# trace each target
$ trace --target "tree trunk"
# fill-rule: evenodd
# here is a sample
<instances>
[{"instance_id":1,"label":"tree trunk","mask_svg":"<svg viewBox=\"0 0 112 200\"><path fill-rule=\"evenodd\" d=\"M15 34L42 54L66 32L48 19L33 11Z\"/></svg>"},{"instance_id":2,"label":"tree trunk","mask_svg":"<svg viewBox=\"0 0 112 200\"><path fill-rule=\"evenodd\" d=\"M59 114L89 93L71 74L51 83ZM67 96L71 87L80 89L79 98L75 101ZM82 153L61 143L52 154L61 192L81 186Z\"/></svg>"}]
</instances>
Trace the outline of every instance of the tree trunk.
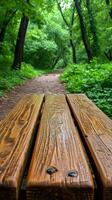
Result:
<instances>
[{"instance_id":1,"label":"tree trunk","mask_svg":"<svg viewBox=\"0 0 112 200\"><path fill-rule=\"evenodd\" d=\"M6 31L7 25L4 23L3 23L1 28L0 35L0 47L2 43L3 43Z\"/></svg>"},{"instance_id":2,"label":"tree trunk","mask_svg":"<svg viewBox=\"0 0 112 200\"><path fill-rule=\"evenodd\" d=\"M52 65L52 68L54 68L58 62L61 56L61 54L57 55L57 56L55 60Z\"/></svg>"},{"instance_id":3,"label":"tree trunk","mask_svg":"<svg viewBox=\"0 0 112 200\"><path fill-rule=\"evenodd\" d=\"M72 39L70 39L70 43L72 51L72 55L73 63L77 63L76 53L76 49L74 45L74 43Z\"/></svg>"},{"instance_id":4,"label":"tree trunk","mask_svg":"<svg viewBox=\"0 0 112 200\"><path fill-rule=\"evenodd\" d=\"M94 56L98 56L99 52L100 52L100 48L98 42L97 32L96 29L95 22L92 11L90 3L90 0L86 0L86 5L88 13L90 25L90 29L93 36L93 52Z\"/></svg>"},{"instance_id":5,"label":"tree trunk","mask_svg":"<svg viewBox=\"0 0 112 200\"><path fill-rule=\"evenodd\" d=\"M76 46L73 40L73 31L74 19L75 9L75 5L74 3L72 12L71 16L69 28L70 38L70 43L72 51L72 57L73 63L77 64L75 63L77 63L76 50Z\"/></svg>"},{"instance_id":6,"label":"tree trunk","mask_svg":"<svg viewBox=\"0 0 112 200\"><path fill-rule=\"evenodd\" d=\"M106 4L109 5L110 4L110 0L105 0Z\"/></svg>"},{"instance_id":7,"label":"tree trunk","mask_svg":"<svg viewBox=\"0 0 112 200\"><path fill-rule=\"evenodd\" d=\"M16 70L21 68L22 58L23 60L23 54L24 48L25 38L27 30L29 19L27 16L23 15L22 19L21 20L19 30L17 39L16 44L15 51L14 60L13 62L12 69L15 69Z\"/></svg>"},{"instance_id":8,"label":"tree trunk","mask_svg":"<svg viewBox=\"0 0 112 200\"><path fill-rule=\"evenodd\" d=\"M85 25L83 16L81 8L78 0L74 0L75 2L76 9L79 17L81 31L82 37L83 42L87 53L88 59L88 61L92 60L93 56L93 54L89 41L87 34Z\"/></svg>"},{"instance_id":9,"label":"tree trunk","mask_svg":"<svg viewBox=\"0 0 112 200\"><path fill-rule=\"evenodd\" d=\"M7 26L4 22L4 24L2 24L2 27L0 33L0 54L2 54L3 44L3 43L5 36Z\"/></svg>"},{"instance_id":10,"label":"tree trunk","mask_svg":"<svg viewBox=\"0 0 112 200\"><path fill-rule=\"evenodd\" d=\"M112 61L112 49L109 49L106 53L106 50L104 53L108 60L111 61Z\"/></svg>"}]
</instances>

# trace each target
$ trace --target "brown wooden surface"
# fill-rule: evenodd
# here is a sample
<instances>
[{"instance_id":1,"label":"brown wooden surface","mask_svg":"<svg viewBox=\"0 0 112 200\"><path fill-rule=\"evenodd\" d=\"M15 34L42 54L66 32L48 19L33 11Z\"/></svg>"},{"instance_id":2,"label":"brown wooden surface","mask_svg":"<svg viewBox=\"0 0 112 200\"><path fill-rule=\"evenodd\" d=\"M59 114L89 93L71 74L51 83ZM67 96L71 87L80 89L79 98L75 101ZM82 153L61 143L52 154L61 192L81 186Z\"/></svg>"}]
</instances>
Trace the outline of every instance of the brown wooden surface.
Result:
<instances>
[{"instance_id":1,"label":"brown wooden surface","mask_svg":"<svg viewBox=\"0 0 112 200\"><path fill-rule=\"evenodd\" d=\"M23 172L25 164L27 158L27 154L33 137L34 130L39 114L43 99L43 95L28 95L20 101L17 105L0 124L0 200L8 200L6 199L13 200L18 199L18 191Z\"/></svg>"},{"instance_id":2,"label":"brown wooden surface","mask_svg":"<svg viewBox=\"0 0 112 200\"><path fill-rule=\"evenodd\" d=\"M82 94L83 95L67 95L68 101L73 112L74 116L78 123L81 130L86 143L88 147L95 164L97 168L97 173L96 175L100 176L100 179L103 185L101 187L102 191L100 191L100 197L99 199L107 200L111 200L112 198L112 120L107 117L102 111L95 106L95 104L90 101L86 96Z\"/></svg>"},{"instance_id":3,"label":"brown wooden surface","mask_svg":"<svg viewBox=\"0 0 112 200\"><path fill-rule=\"evenodd\" d=\"M88 200L86 199L93 200L93 194L94 186L92 176L90 170L88 166L87 161L85 154L77 129L74 124L67 104L64 95L55 95L47 97L45 103L38 133L29 171L27 179L27 200L57 200L55 199L62 200ZM55 167L57 170L57 172L51 175L45 171L50 167ZM72 170L77 172L77 177L68 177L68 172Z\"/></svg>"}]
</instances>

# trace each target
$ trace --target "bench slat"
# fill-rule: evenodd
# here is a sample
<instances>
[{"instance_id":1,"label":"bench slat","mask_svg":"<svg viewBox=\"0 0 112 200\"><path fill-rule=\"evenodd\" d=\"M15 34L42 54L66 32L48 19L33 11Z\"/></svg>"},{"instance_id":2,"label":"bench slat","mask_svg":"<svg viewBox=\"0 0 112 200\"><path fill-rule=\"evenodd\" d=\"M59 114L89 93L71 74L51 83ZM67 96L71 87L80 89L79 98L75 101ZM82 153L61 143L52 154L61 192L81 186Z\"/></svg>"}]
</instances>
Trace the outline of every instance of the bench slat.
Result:
<instances>
[{"instance_id":1,"label":"bench slat","mask_svg":"<svg viewBox=\"0 0 112 200\"><path fill-rule=\"evenodd\" d=\"M100 175L100 180L102 183L102 192L99 194L101 195L100 199L107 200L108 200L112 199L112 122L100 109L96 107L94 103L89 100L85 95L81 94L79 95L67 95L67 98L74 115L78 123L80 128L82 131L83 136L88 147L95 164L97 168L98 174L99 177Z\"/></svg>"},{"instance_id":2,"label":"bench slat","mask_svg":"<svg viewBox=\"0 0 112 200\"><path fill-rule=\"evenodd\" d=\"M39 114L43 100L44 95L26 95L17 105L0 124L0 199L7 199L12 200L18 199L18 194L19 188L23 173L27 156L32 139L34 135L34 131L39 115Z\"/></svg>"},{"instance_id":3,"label":"bench slat","mask_svg":"<svg viewBox=\"0 0 112 200\"><path fill-rule=\"evenodd\" d=\"M78 133L77 129L74 124L64 95L49 95L46 99L44 106L43 113L36 141L28 175L27 180L27 200L50 200L48 199L79 200L86 199L93 200L94 186L91 172L87 163L87 159ZM51 174L47 173L47 169L52 168L57 171ZM68 173L72 171L76 172L75 173L75 177L68 177Z\"/></svg>"}]
</instances>

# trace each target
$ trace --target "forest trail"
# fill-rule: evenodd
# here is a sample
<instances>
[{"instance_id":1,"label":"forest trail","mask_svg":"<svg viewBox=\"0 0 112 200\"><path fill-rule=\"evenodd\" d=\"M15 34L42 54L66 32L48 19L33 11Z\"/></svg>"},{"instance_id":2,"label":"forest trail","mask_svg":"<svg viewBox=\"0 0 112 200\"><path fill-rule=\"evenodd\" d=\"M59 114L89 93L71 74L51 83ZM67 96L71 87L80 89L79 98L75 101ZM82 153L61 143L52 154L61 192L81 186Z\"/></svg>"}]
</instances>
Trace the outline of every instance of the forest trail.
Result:
<instances>
[{"instance_id":1,"label":"forest trail","mask_svg":"<svg viewBox=\"0 0 112 200\"><path fill-rule=\"evenodd\" d=\"M56 73L51 73L53 74L44 75L28 81L23 85L21 86L17 86L13 91L9 93L4 97L0 98L0 122L5 116L14 106L25 94L33 93L42 94L42 93L49 94L55 93L57 94L61 94L65 93L65 89L63 85L60 83L58 79L60 74Z\"/></svg>"}]
</instances>

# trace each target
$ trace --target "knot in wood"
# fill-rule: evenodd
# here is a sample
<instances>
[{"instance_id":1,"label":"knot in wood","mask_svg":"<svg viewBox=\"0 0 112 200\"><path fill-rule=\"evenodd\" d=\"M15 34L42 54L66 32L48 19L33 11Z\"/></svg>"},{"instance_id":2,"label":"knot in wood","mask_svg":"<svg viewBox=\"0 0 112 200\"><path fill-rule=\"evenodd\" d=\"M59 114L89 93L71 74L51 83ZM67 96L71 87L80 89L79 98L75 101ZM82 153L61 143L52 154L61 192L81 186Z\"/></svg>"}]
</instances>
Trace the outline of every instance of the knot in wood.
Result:
<instances>
[{"instance_id":1,"label":"knot in wood","mask_svg":"<svg viewBox=\"0 0 112 200\"><path fill-rule=\"evenodd\" d=\"M47 173L50 175L52 175L52 174L57 172L57 169L54 167L50 167L47 169Z\"/></svg>"},{"instance_id":2,"label":"knot in wood","mask_svg":"<svg viewBox=\"0 0 112 200\"><path fill-rule=\"evenodd\" d=\"M23 119L19 119L19 122L22 126L25 122L25 120Z\"/></svg>"},{"instance_id":3,"label":"knot in wood","mask_svg":"<svg viewBox=\"0 0 112 200\"><path fill-rule=\"evenodd\" d=\"M78 172L75 170L76 171L72 171L68 172L68 176L71 177L77 177L78 176Z\"/></svg>"}]
</instances>

